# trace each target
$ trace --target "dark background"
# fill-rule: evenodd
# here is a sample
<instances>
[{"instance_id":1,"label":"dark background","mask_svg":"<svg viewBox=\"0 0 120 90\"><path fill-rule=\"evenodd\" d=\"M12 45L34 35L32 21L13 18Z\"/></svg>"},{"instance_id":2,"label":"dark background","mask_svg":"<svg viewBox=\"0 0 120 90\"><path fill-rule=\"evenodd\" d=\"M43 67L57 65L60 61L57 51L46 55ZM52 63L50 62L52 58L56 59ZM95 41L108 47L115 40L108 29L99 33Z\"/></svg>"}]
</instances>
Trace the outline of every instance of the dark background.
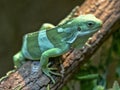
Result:
<instances>
[{"instance_id":1,"label":"dark background","mask_svg":"<svg viewBox=\"0 0 120 90\"><path fill-rule=\"evenodd\" d=\"M62 19L68 15L75 6L80 4L83 0L79 1L81 0L33 0L0 0L0 77L10 70L12 70L14 65L13 64L13 58L12 60L13 55L19 51L21 47L22 37L25 34L29 32L37 31L43 23L47 22L55 25Z\"/></svg>"}]
</instances>

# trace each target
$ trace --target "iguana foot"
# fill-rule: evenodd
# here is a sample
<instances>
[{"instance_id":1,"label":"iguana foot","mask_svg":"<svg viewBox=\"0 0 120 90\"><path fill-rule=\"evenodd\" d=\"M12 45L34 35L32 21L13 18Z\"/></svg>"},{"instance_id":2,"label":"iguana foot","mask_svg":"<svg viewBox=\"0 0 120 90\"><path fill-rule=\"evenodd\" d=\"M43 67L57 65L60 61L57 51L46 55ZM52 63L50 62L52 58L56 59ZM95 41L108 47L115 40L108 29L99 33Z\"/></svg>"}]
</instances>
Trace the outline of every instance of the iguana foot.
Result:
<instances>
[{"instance_id":1,"label":"iguana foot","mask_svg":"<svg viewBox=\"0 0 120 90\"><path fill-rule=\"evenodd\" d=\"M48 64L46 67L42 68L42 70L44 73L45 74L51 79L54 84L55 82L55 81L52 75L51 74L58 76L62 76L61 75L60 73L53 72L53 70L57 70L57 68L51 68L47 67L51 64Z\"/></svg>"}]
</instances>

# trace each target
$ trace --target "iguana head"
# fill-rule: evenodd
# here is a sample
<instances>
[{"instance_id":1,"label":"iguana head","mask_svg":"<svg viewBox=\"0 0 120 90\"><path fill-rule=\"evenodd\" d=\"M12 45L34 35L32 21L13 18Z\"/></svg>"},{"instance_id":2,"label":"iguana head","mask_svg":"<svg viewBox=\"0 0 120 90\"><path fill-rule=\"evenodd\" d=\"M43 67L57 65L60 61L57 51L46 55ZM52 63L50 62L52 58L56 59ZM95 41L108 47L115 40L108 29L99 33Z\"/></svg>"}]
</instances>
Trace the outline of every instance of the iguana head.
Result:
<instances>
[{"instance_id":1,"label":"iguana head","mask_svg":"<svg viewBox=\"0 0 120 90\"><path fill-rule=\"evenodd\" d=\"M86 14L88 15L81 15L68 21L67 23L66 21L66 27L70 27L68 29L66 28L67 29L63 32L69 33L68 38L67 36L66 40L68 43L73 43L76 39L77 38L82 38L80 37L84 38L88 38L89 37L99 30L102 25L102 21L101 20L96 18L95 16L91 14Z\"/></svg>"},{"instance_id":2,"label":"iguana head","mask_svg":"<svg viewBox=\"0 0 120 90\"><path fill-rule=\"evenodd\" d=\"M102 25L102 21L94 16L95 15L89 14L85 15L81 15L77 17L70 20L70 22L69 20L67 24L71 26L72 27L77 28L76 31L77 33L77 31L82 33L81 34L81 35L85 35L90 33L98 31L99 29Z\"/></svg>"},{"instance_id":3,"label":"iguana head","mask_svg":"<svg viewBox=\"0 0 120 90\"><path fill-rule=\"evenodd\" d=\"M88 35L89 33L89 35L94 33L99 30L102 25L102 21L101 20L96 18L94 15L90 14L86 15L82 15L76 18L76 20L75 18L73 22L76 23L77 23L77 28L79 29L77 29L79 32L79 36L81 36Z\"/></svg>"}]
</instances>

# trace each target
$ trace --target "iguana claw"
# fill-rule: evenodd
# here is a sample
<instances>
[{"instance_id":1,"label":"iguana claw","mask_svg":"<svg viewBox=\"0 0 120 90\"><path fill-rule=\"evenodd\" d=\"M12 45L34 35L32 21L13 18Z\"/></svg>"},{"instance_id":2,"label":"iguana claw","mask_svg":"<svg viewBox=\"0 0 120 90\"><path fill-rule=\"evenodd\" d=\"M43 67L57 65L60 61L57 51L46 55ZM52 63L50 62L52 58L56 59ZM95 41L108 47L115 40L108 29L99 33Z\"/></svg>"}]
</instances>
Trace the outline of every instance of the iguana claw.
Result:
<instances>
[{"instance_id":1,"label":"iguana claw","mask_svg":"<svg viewBox=\"0 0 120 90\"><path fill-rule=\"evenodd\" d=\"M46 67L42 68L42 70L44 73L45 74L51 79L54 84L55 82L55 81L52 75L51 74L58 76L62 76L60 75L62 74L51 71L53 70L57 70L57 68L49 68L48 66L51 64L48 64L47 67Z\"/></svg>"}]
</instances>

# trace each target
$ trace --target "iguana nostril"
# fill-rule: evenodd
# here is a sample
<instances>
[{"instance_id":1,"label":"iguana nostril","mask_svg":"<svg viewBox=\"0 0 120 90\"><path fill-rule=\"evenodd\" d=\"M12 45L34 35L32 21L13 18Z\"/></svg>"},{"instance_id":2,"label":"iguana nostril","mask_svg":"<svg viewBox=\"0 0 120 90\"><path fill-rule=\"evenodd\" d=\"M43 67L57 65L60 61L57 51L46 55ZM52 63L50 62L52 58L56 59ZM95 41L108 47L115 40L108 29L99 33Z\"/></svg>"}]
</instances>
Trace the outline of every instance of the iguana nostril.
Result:
<instances>
[{"instance_id":1,"label":"iguana nostril","mask_svg":"<svg viewBox=\"0 0 120 90\"><path fill-rule=\"evenodd\" d=\"M81 31L81 28L79 27L76 29L79 31Z\"/></svg>"}]
</instances>

